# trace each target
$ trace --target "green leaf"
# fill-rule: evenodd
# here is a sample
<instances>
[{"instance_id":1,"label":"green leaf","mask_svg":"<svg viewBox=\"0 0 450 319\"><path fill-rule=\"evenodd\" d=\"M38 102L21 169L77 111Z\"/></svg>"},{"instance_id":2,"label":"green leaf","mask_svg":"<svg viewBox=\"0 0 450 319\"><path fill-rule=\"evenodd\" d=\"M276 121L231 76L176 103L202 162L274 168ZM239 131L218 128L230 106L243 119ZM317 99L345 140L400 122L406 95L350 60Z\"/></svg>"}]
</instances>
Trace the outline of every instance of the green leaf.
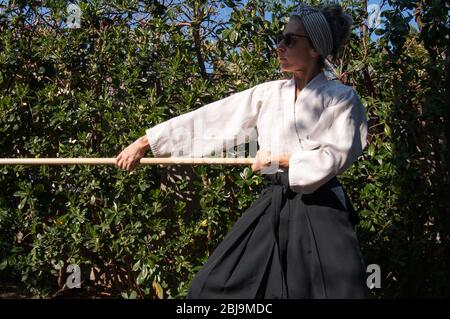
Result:
<instances>
[{"instance_id":1,"label":"green leaf","mask_svg":"<svg viewBox=\"0 0 450 319\"><path fill-rule=\"evenodd\" d=\"M138 261L133 265L132 269L133 271L137 271L140 267L140 261Z\"/></svg>"},{"instance_id":2,"label":"green leaf","mask_svg":"<svg viewBox=\"0 0 450 319\"><path fill-rule=\"evenodd\" d=\"M368 151L367 152L370 157L374 157L375 153L375 146L372 144L370 144L368 148Z\"/></svg>"},{"instance_id":3,"label":"green leaf","mask_svg":"<svg viewBox=\"0 0 450 319\"><path fill-rule=\"evenodd\" d=\"M26 197L22 199L18 206L18 209L21 210L25 205L27 201L27 198Z\"/></svg>"},{"instance_id":4,"label":"green leaf","mask_svg":"<svg viewBox=\"0 0 450 319\"><path fill-rule=\"evenodd\" d=\"M136 291L133 290L128 297L128 299L136 299L137 295Z\"/></svg>"},{"instance_id":5,"label":"green leaf","mask_svg":"<svg viewBox=\"0 0 450 319\"><path fill-rule=\"evenodd\" d=\"M0 264L0 270L3 270L7 267L8 263L7 259L4 259Z\"/></svg>"},{"instance_id":6,"label":"green leaf","mask_svg":"<svg viewBox=\"0 0 450 319\"><path fill-rule=\"evenodd\" d=\"M137 284L140 285L147 279L148 274L148 270L146 266L144 266L142 270L138 276L136 280Z\"/></svg>"},{"instance_id":7,"label":"green leaf","mask_svg":"<svg viewBox=\"0 0 450 319\"><path fill-rule=\"evenodd\" d=\"M384 127L384 131L386 136L391 136L391 129L389 125L385 124Z\"/></svg>"},{"instance_id":8,"label":"green leaf","mask_svg":"<svg viewBox=\"0 0 450 319\"><path fill-rule=\"evenodd\" d=\"M230 33L229 37L230 37L231 42L233 42L233 43L237 40L238 36L238 33L234 30L233 29Z\"/></svg>"}]
</instances>

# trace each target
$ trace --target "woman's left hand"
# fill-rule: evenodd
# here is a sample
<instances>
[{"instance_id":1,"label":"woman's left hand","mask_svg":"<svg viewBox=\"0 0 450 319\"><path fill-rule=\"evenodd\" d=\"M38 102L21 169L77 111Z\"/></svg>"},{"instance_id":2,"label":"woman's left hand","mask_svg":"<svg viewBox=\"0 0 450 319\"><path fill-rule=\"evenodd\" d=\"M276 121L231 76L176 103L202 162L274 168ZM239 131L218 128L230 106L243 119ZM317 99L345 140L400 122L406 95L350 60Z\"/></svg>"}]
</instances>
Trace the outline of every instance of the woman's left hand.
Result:
<instances>
[{"instance_id":1,"label":"woman's left hand","mask_svg":"<svg viewBox=\"0 0 450 319\"><path fill-rule=\"evenodd\" d=\"M251 167L254 172L259 172L262 168L266 167L270 167L273 165L277 165L281 167L289 167L289 161L290 155L286 154L278 155L279 156L273 155L272 155L270 151L258 150L253 163Z\"/></svg>"}]
</instances>

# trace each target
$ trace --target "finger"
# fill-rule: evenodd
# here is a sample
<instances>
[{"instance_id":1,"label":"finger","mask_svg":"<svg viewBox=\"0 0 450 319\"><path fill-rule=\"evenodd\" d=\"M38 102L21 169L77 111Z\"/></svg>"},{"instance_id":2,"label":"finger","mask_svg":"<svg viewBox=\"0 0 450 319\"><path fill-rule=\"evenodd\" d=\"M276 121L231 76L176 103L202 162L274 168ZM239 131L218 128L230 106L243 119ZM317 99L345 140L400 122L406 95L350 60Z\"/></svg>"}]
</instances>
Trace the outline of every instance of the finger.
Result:
<instances>
[{"instance_id":1,"label":"finger","mask_svg":"<svg viewBox=\"0 0 450 319\"><path fill-rule=\"evenodd\" d=\"M120 168L122 169L126 169L126 161L123 159L121 159L119 163Z\"/></svg>"},{"instance_id":2,"label":"finger","mask_svg":"<svg viewBox=\"0 0 450 319\"><path fill-rule=\"evenodd\" d=\"M121 152L123 153L122 154L120 160L121 167L123 168L124 166L127 162L127 157L126 153Z\"/></svg>"},{"instance_id":3,"label":"finger","mask_svg":"<svg viewBox=\"0 0 450 319\"><path fill-rule=\"evenodd\" d=\"M123 169L124 167L124 161L122 157L118 162L118 164L119 168Z\"/></svg>"},{"instance_id":4,"label":"finger","mask_svg":"<svg viewBox=\"0 0 450 319\"><path fill-rule=\"evenodd\" d=\"M134 168L135 166L133 162L131 161L130 161L127 166L127 171L131 172Z\"/></svg>"},{"instance_id":5,"label":"finger","mask_svg":"<svg viewBox=\"0 0 450 319\"><path fill-rule=\"evenodd\" d=\"M123 160L123 161L122 165L124 169L128 169L127 168L130 164L130 160L128 156L126 156Z\"/></svg>"}]
</instances>

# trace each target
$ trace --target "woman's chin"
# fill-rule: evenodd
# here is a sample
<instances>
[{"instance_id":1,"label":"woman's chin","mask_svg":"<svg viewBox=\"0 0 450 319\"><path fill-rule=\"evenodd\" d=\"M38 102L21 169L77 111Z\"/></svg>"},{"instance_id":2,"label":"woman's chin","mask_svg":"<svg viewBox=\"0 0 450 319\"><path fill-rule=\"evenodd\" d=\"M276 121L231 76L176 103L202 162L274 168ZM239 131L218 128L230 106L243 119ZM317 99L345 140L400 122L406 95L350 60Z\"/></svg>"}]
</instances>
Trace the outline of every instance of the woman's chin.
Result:
<instances>
[{"instance_id":1,"label":"woman's chin","mask_svg":"<svg viewBox=\"0 0 450 319\"><path fill-rule=\"evenodd\" d=\"M280 61L279 66L280 64L280 70L283 72L289 72L289 68L290 69L288 64L287 63L283 63L283 61Z\"/></svg>"},{"instance_id":2,"label":"woman's chin","mask_svg":"<svg viewBox=\"0 0 450 319\"><path fill-rule=\"evenodd\" d=\"M280 71L283 72L293 72L291 69L291 68L280 65Z\"/></svg>"}]
</instances>

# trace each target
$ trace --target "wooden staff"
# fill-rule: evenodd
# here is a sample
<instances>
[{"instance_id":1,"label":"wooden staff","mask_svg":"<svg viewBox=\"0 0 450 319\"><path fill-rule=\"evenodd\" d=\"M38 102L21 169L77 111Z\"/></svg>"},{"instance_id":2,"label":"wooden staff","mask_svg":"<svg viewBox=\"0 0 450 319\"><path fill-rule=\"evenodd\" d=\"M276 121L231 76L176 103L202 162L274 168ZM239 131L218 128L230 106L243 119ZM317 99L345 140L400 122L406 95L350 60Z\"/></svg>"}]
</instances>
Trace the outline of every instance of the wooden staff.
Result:
<instances>
[{"instance_id":1,"label":"wooden staff","mask_svg":"<svg viewBox=\"0 0 450 319\"><path fill-rule=\"evenodd\" d=\"M0 165L115 165L115 158L0 158ZM147 165L155 165L159 164L164 165L194 165L199 164L208 165L212 164L229 165L248 165L253 163L255 159L253 158L200 158L178 157L168 157L166 158L143 158L140 160L140 164Z\"/></svg>"}]
</instances>

